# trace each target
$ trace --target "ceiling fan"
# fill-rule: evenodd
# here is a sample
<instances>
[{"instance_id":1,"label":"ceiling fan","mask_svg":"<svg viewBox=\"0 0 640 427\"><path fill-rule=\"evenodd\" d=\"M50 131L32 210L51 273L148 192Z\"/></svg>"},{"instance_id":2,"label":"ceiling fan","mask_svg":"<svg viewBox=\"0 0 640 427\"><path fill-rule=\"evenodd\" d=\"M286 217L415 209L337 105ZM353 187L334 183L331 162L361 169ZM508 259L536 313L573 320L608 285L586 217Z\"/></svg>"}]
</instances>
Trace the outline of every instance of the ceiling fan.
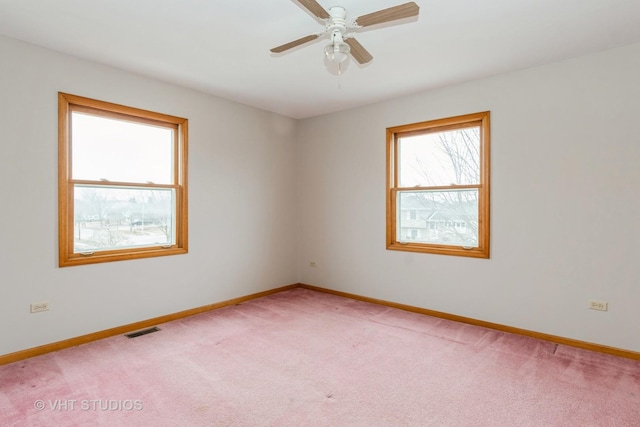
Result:
<instances>
[{"instance_id":1,"label":"ceiling fan","mask_svg":"<svg viewBox=\"0 0 640 427\"><path fill-rule=\"evenodd\" d=\"M271 53L280 53L322 37L328 37L331 43L325 47L325 54L329 60L339 63L344 62L350 53L358 63L363 64L370 62L374 57L353 37L352 33L356 32L362 28L401 19L417 16L419 12L419 6L414 2L409 2L360 16L353 21L348 22L346 9L340 6L334 6L326 10L315 0L298 0L298 2L314 15L325 22L325 32L309 35L271 49Z\"/></svg>"}]
</instances>

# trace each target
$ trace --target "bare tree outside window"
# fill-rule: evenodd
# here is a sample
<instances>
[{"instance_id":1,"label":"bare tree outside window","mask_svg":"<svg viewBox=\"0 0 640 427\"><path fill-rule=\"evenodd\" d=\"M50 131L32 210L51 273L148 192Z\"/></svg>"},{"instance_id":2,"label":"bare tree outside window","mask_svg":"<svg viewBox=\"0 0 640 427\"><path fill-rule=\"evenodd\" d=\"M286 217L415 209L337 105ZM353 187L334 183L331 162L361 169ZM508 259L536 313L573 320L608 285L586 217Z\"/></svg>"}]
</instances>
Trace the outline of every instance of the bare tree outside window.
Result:
<instances>
[{"instance_id":1,"label":"bare tree outside window","mask_svg":"<svg viewBox=\"0 0 640 427\"><path fill-rule=\"evenodd\" d=\"M399 150L401 154L402 166L400 171L402 183L436 187L444 185L453 185L474 184L479 182L479 167L480 127L470 127L455 130L411 136L399 140ZM478 245L478 193L474 190L459 190L449 191L433 190L403 193L399 200L399 209L402 219L402 212L406 210L413 214L409 219L418 221L399 228L399 239L433 243L454 244L469 246ZM404 231L417 227L425 231L418 237Z\"/></svg>"}]
</instances>

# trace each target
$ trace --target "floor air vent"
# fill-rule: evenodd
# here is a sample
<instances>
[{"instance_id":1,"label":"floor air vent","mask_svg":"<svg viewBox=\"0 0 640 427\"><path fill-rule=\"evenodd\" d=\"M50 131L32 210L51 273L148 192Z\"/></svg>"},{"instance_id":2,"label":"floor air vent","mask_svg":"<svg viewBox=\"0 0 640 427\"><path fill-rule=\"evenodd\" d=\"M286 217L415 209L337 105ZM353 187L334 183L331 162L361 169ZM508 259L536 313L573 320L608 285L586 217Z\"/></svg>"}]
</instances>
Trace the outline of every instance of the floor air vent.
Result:
<instances>
[{"instance_id":1,"label":"floor air vent","mask_svg":"<svg viewBox=\"0 0 640 427\"><path fill-rule=\"evenodd\" d=\"M128 338L135 338L144 335L159 331L161 330L157 327L153 327L151 328L131 333L124 335Z\"/></svg>"}]
</instances>

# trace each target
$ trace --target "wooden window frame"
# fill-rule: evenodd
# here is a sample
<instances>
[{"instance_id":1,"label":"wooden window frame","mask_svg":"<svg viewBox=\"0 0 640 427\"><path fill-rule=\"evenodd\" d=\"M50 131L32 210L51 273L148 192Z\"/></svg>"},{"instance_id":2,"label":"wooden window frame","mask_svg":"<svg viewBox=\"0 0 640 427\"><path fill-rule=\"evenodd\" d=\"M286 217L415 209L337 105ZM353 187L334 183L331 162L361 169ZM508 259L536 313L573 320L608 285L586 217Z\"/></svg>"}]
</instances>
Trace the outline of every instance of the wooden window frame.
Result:
<instances>
[{"instance_id":1,"label":"wooden window frame","mask_svg":"<svg viewBox=\"0 0 640 427\"><path fill-rule=\"evenodd\" d=\"M59 92L58 97L58 212L59 266L62 267L172 255L183 254L188 252L187 158L188 119ZM131 186L131 183L94 181L88 180L73 180L71 174L72 151L71 114L76 110L96 115L139 123L154 124L174 129L173 184L167 185L134 183L136 187L149 188L170 188L175 190L175 243L170 245L112 249L87 253L74 253L74 200L73 189L75 184L87 184L99 186L124 187Z\"/></svg>"},{"instance_id":2,"label":"wooden window frame","mask_svg":"<svg viewBox=\"0 0 640 427\"><path fill-rule=\"evenodd\" d=\"M476 113L411 124L387 128L386 133L387 165L386 188L386 246L388 250L393 250L479 258L490 258L490 111ZM480 169L479 174L480 182L476 185L461 185L405 188L399 187L398 164L398 137L414 134L428 133L459 129L480 125ZM472 247L415 242L402 242L397 239L397 194L403 191L466 189L464 188L477 189L478 193L478 246Z\"/></svg>"}]
</instances>

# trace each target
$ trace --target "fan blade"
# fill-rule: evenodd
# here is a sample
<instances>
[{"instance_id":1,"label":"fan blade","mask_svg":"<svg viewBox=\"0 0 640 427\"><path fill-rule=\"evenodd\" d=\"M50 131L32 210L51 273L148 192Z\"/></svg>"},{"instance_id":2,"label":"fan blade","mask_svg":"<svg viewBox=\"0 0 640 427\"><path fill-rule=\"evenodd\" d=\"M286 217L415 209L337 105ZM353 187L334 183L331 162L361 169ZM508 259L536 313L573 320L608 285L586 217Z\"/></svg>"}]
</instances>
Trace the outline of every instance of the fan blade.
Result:
<instances>
[{"instance_id":1,"label":"fan blade","mask_svg":"<svg viewBox=\"0 0 640 427\"><path fill-rule=\"evenodd\" d=\"M316 34L317 35L310 35L282 45L274 48L270 49L271 52L276 53L280 53L295 47L306 43L316 39L320 36Z\"/></svg>"},{"instance_id":2,"label":"fan blade","mask_svg":"<svg viewBox=\"0 0 640 427\"><path fill-rule=\"evenodd\" d=\"M299 3L316 16L321 19L326 19L330 18L329 13L319 4L314 0L298 0Z\"/></svg>"},{"instance_id":3,"label":"fan blade","mask_svg":"<svg viewBox=\"0 0 640 427\"><path fill-rule=\"evenodd\" d=\"M358 63L363 64L370 62L374 58L355 38L349 38L344 40L350 47L350 52L353 57Z\"/></svg>"},{"instance_id":4,"label":"fan blade","mask_svg":"<svg viewBox=\"0 0 640 427\"><path fill-rule=\"evenodd\" d=\"M400 5L385 9L365 15L359 17L355 20L356 24L362 27L388 22L409 17L417 16L419 12L419 6L414 2L409 2Z\"/></svg>"}]
</instances>

